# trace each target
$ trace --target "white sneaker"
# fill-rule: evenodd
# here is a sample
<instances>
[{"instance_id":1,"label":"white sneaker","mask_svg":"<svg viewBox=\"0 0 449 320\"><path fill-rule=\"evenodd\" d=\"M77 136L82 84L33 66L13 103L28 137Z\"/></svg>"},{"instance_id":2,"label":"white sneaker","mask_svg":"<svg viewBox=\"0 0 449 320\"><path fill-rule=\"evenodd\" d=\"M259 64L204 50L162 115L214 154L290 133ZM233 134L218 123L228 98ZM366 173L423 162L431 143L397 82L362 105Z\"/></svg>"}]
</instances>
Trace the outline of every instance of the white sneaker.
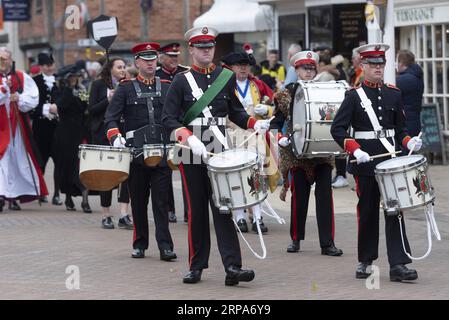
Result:
<instances>
[{"instance_id":1,"label":"white sneaker","mask_svg":"<svg viewBox=\"0 0 449 320\"><path fill-rule=\"evenodd\" d=\"M342 176L337 176L337 177L333 183L332 182L332 187L335 188L342 188L348 186L348 182L346 178Z\"/></svg>"}]
</instances>

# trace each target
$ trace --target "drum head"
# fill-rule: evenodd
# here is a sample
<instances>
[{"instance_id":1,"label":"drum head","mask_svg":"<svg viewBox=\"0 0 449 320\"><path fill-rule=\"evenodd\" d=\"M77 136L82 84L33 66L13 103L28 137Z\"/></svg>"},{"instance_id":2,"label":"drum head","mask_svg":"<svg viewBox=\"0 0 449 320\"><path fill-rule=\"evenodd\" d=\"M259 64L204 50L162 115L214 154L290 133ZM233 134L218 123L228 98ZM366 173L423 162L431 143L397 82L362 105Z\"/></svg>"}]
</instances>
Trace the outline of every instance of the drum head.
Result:
<instances>
[{"instance_id":1,"label":"drum head","mask_svg":"<svg viewBox=\"0 0 449 320\"><path fill-rule=\"evenodd\" d=\"M208 164L211 167L219 169L228 169L242 166L250 162L256 161L257 157L257 153L244 149L233 149L235 150L230 150L223 152L216 156L210 157Z\"/></svg>"},{"instance_id":2,"label":"drum head","mask_svg":"<svg viewBox=\"0 0 449 320\"><path fill-rule=\"evenodd\" d=\"M380 163L376 165L376 170L383 170L396 169L408 167L417 163L421 162L424 158L422 155L412 155L408 156L403 156L390 159L387 160Z\"/></svg>"},{"instance_id":3,"label":"drum head","mask_svg":"<svg viewBox=\"0 0 449 320\"><path fill-rule=\"evenodd\" d=\"M298 156L302 154L304 146L306 134L306 122L307 114L306 116L305 95L305 91L303 87L303 83L299 81L299 85L296 91L294 96L292 116L292 129L294 132L293 137L293 141L292 145L294 153Z\"/></svg>"}]
</instances>

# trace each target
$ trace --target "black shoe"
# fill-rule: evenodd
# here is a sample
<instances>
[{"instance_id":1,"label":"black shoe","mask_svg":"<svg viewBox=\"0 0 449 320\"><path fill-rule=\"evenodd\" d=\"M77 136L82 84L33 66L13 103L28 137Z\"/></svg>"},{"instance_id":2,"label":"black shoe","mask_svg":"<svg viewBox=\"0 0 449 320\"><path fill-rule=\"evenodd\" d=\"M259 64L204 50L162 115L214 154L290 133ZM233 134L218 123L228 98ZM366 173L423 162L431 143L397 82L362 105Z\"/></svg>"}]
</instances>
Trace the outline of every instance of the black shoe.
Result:
<instances>
[{"instance_id":1,"label":"black shoe","mask_svg":"<svg viewBox=\"0 0 449 320\"><path fill-rule=\"evenodd\" d=\"M132 254L132 258L144 258L145 256L145 251L144 249L136 248L134 250L133 248Z\"/></svg>"},{"instance_id":2,"label":"black shoe","mask_svg":"<svg viewBox=\"0 0 449 320\"><path fill-rule=\"evenodd\" d=\"M243 219L238 220L237 224L239 228L242 233L247 233L248 231L248 226L246 220L242 218Z\"/></svg>"},{"instance_id":3,"label":"black shoe","mask_svg":"<svg viewBox=\"0 0 449 320\"><path fill-rule=\"evenodd\" d=\"M81 207L84 213L88 213L88 214L92 213L92 211L89 205L89 203L81 203Z\"/></svg>"},{"instance_id":4,"label":"black shoe","mask_svg":"<svg viewBox=\"0 0 449 320\"><path fill-rule=\"evenodd\" d=\"M160 251L160 260L166 261L170 261L177 258L177 256L172 250L168 249L164 249Z\"/></svg>"},{"instance_id":5,"label":"black shoe","mask_svg":"<svg viewBox=\"0 0 449 320\"><path fill-rule=\"evenodd\" d=\"M1 198L0 201L0 212L3 212L3 208L5 204L5 200Z\"/></svg>"},{"instance_id":6,"label":"black shoe","mask_svg":"<svg viewBox=\"0 0 449 320\"><path fill-rule=\"evenodd\" d=\"M72 199L70 198L69 198L65 200L65 204L67 211L76 211L76 209Z\"/></svg>"},{"instance_id":7,"label":"black shoe","mask_svg":"<svg viewBox=\"0 0 449 320\"><path fill-rule=\"evenodd\" d=\"M401 264L397 265L395 265L390 267L390 281L399 281L397 282L405 281L409 281L416 280L418 277L416 270L407 268L405 265Z\"/></svg>"},{"instance_id":8,"label":"black shoe","mask_svg":"<svg viewBox=\"0 0 449 320\"><path fill-rule=\"evenodd\" d=\"M344 253L343 252L342 250L335 247L335 245L332 245L321 249L321 253L322 255L335 256L340 256Z\"/></svg>"},{"instance_id":9,"label":"black shoe","mask_svg":"<svg viewBox=\"0 0 449 320\"><path fill-rule=\"evenodd\" d=\"M267 232L268 232L268 228L264 225L262 218L259 223L262 234L263 234ZM252 231L258 233L256 222L253 222L252 225Z\"/></svg>"},{"instance_id":10,"label":"black shoe","mask_svg":"<svg viewBox=\"0 0 449 320\"><path fill-rule=\"evenodd\" d=\"M201 279L202 274L202 270L190 270L188 274L184 276L183 281L183 283L189 283L193 284L199 282Z\"/></svg>"},{"instance_id":11,"label":"black shoe","mask_svg":"<svg viewBox=\"0 0 449 320\"><path fill-rule=\"evenodd\" d=\"M102 228L105 229L114 229L115 227L111 217L106 217L102 219Z\"/></svg>"},{"instance_id":12,"label":"black shoe","mask_svg":"<svg viewBox=\"0 0 449 320\"><path fill-rule=\"evenodd\" d=\"M21 209L21 208L17 202L18 201L12 200L14 201L10 201L9 204L9 210L18 211L22 210Z\"/></svg>"},{"instance_id":13,"label":"black shoe","mask_svg":"<svg viewBox=\"0 0 449 320\"><path fill-rule=\"evenodd\" d=\"M55 195L56 196L53 196L52 200L52 204L55 205L57 205L58 206L63 204L62 201L61 201L59 196Z\"/></svg>"},{"instance_id":14,"label":"black shoe","mask_svg":"<svg viewBox=\"0 0 449 320\"><path fill-rule=\"evenodd\" d=\"M255 276L255 274L253 270L245 270L235 266L231 266L226 269L225 285L230 286L236 285L240 282L248 282L253 280Z\"/></svg>"},{"instance_id":15,"label":"black shoe","mask_svg":"<svg viewBox=\"0 0 449 320\"><path fill-rule=\"evenodd\" d=\"M134 226L132 220L131 220L129 215L127 215L119 219L118 223L118 227L121 229L133 230L134 228Z\"/></svg>"},{"instance_id":16,"label":"black shoe","mask_svg":"<svg viewBox=\"0 0 449 320\"><path fill-rule=\"evenodd\" d=\"M371 267L372 262L359 262L356 269L356 278L359 279L364 279L368 278L371 274L371 272L367 272L366 270L370 265Z\"/></svg>"},{"instance_id":17,"label":"black shoe","mask_svg":"<svg viewBox=\"0 0 449 320\"><path fill-rule=\"evenodd\" d=\"M171 211L169 211L168 214L168 218L169 222L174 223L178 222L177 221L177 218L175 212Z\"/></svg>"},{"instance_id":18,"label":"black shoe","mask_svg":"<svg viewBox=\"0 0 449 320\"><path fill-rule=\"evenodd\" d=\"M48 203L48 199L47 196L44 196L40 198L40 202L43 203Z\"/></svg>"},{"instance_id":19,"label":"black shoe","mask_svg":"<svg viewBox=\"0 0 449 320\"><path fill-rule=\"evenodd\" d=\"M300 242L299 240L295 240L293 241L289 244L287 248L287 252L292 253L298 252L300 249Z\"/></svg>"}]
</instances>

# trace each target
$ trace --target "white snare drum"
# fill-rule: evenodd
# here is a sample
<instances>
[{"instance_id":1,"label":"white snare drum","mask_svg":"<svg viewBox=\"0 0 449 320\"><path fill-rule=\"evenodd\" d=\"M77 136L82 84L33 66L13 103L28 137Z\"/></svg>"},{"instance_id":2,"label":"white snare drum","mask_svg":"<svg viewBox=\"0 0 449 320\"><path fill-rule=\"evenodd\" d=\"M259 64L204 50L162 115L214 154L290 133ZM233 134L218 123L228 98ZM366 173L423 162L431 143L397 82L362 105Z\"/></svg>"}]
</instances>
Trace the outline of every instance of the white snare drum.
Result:
<instances>
[{"instance_id":1,"label":"white snare drum","mask_svg":"<svg viewBox=\"0 0 449 320\"><path fill-rule=\"evenodd\" d=\"M130 163L132 158L129 148L122 148L100 145L93 145L81 144L79 148L80 168L79 172L80 180L87 189L98 191L106 191L111 190L119 184L127 179L129 174Z\"/></svg>"},{"instance_id":2,"label":"white snare drum","mask_svg":"<svg viewBox=\"0 0 449 320\"><path fill-rule=\"evenodd\" d=\"M313 81L299 81L299 86L294 97L294 105L292 115L292 128L294 131L292 138L292 145L295 156L308 158L317 157L342 156L344 152L334 140L330 132L331 125L337 111L345 97L345 93L349 87L346 81L315 82Z\"/></svg>"},{"instance_id":3,"label":"white snare drum","mask_svg":"<svg viewBox=\"0 0 449 320\"><path fill-rule=\"evenodd\" d=\"M382 162L376 165L375 171L376 177L383 202L382 207L389 213L393 214L399 210L412 209L417 207L424 206L435 200L434 188L432 187L430 179L427 173L428 169L427 161L425 157L421 155L412 155L393 158Z\"/></svg>"},{"instance_id":4,"label":"white snare drum","mask_svg":"<svg viewBox=\"0 0 449 320\"><path fill-rule=\"evenodd\" d=\"M243 149L236 149L226 151L209 159L208 166L208 172L212 187L213 195L213 199L216 206L222 213L227 213L233 209L246 208L251 207L265 200L268 195L266 182L262 174L261 164L256 153Z\"/></svg>"},{"instance_id":5,"label":"white snare drum","mask_svg":"<svg viewBox=\"0 0 449 320\"><path fill-rule=\"evenodd\" d=\"M165 153L165 149L163 144L147 144L143 146L143 151L144 161L147 166L154 167L158 165L162 159Z\"/></svg>"}]
</instances>

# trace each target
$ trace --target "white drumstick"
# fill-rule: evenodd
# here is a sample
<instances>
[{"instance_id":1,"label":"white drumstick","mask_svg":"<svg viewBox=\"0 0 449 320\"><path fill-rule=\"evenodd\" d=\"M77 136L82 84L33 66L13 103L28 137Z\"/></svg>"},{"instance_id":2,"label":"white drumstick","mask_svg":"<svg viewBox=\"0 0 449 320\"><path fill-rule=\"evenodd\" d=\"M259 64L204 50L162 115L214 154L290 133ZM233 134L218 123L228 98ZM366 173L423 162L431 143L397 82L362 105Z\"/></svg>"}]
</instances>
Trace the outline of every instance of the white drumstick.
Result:
<instances>
[{"instance_id":1,"label":"white drumstick","mask_svg":"<svg viewBox=\"0 0 449 320\"><path fill-rule=\"evenodd\" d=\"M394 151L396 152L389 153L385 153L372 156L370 156L370 160L376 159L377 158L384 157L400 153L403 151ZM350 163L354 163L358 161L355 159L354 159L350 161Z\"/></svg>"},{"instance_id":2,"label":"white drumstick","mask_svg":"<svg viewBox=\"0 0 449 320\"><path fill-rule=\"evenodd\" d=\"M191 147L177 143L175 145L181 148L187 149L191 150ZM207 152L208 155L215 156L219 156L224 157L225 155L209 152Z\"/></svg>"},{"instance_id":3,"label":"white drumstick","mask_svg":"<svg viewBox=\"0 0 449 320\"><path fill-rule=\"evenodd\" d=\"M240 148L249 140L255 135L259 133L259 130L257 130L250 135L239 145L238 146L237 148ZM273 115L269 120L270 123L275 117Z\"/></svg>"},{"instance_id":4,"label":"white drumstick","mask_svg":"<svg viewBox=\"0 0 449 320\"><path fill-rule=\"evenodd\" d=\"M416 140L415 143L413 145L411 150L409 151L408 156L410 156L415 148L416 144ZM418 135L417 137L420 138L422 134L422 130Z\"/></svg>"}]
</instances>

